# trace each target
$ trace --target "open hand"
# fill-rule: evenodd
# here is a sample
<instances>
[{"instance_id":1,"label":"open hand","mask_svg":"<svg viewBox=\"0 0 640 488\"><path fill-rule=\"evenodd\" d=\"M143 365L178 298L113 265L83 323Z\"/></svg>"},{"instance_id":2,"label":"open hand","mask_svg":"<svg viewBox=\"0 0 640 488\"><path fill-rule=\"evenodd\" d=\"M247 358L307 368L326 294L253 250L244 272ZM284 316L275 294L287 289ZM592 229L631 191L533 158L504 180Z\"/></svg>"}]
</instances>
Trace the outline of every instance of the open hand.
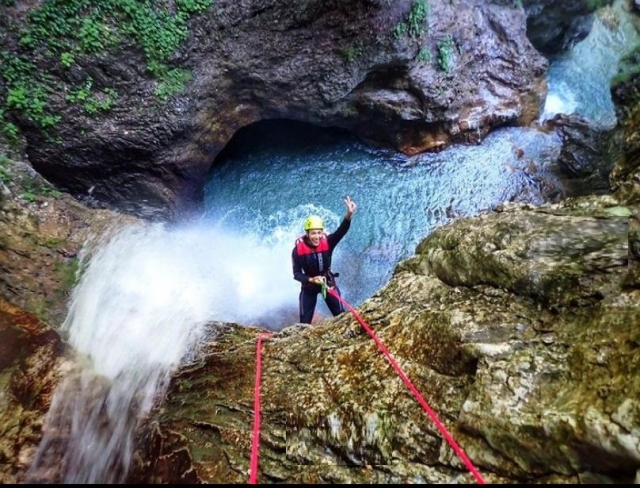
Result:
<instances>
[{"instance_id":1,"label":"open hand","mask_svg":"<svg viewBox=\"0 0 640 488\"><path fill-rule=\"evenodd\" d=\"M350 217L356 211L357 207L356 203L355 202L351 200L350 196L347 196L344 200L345 203L347 207L347 216Z\"/></svg>"}]
</instances>

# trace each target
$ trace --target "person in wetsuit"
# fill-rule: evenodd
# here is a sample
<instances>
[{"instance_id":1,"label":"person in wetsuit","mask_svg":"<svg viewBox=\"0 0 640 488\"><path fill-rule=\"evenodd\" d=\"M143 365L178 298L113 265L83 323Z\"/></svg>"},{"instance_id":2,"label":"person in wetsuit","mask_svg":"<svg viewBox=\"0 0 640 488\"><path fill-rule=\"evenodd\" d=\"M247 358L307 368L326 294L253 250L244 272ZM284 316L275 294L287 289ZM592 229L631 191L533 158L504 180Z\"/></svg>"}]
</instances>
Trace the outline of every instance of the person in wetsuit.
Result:
<instances>
[{"instance_id":1,"label":"person in wetsuit","mask_svg":"<svg viewBox=\"0 0 640 488\"><path fill-rule=\"evenodd\" d=\"M333 250L349 230L352 216L358 206L347 196L344 201L348 210L337 230L331 234L324 233L324 223L321 217L312 215L307 218L304 225L305 234L296 240L292 253L293 278L301 283L301 290L299 296L299 310L300 322L310 324L316 307L318 294L322 292L322 284L326 281L326 286L332 288L338 296L341 296L340 291L335 282L336 275L331 271L331 262ZM345 311L342 303L335 297L328 292L324 299L333 317Z\"/></svg>"}]
</instances>

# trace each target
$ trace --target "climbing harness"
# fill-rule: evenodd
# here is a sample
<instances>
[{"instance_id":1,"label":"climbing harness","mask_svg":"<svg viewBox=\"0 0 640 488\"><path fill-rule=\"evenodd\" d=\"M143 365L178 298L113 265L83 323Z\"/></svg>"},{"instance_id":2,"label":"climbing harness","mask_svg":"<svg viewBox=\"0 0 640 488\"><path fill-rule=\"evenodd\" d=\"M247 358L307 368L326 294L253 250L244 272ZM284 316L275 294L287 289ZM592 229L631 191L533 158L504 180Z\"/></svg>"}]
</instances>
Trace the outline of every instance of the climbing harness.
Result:
<instances>
[{"instance_id":1,"label":"climbing harness","mask_svg":"<svg viewBox=\"0 0 640 488\"><path fill-rule=\"evenodd\" d=\"M323 297L325 297L327 292L335 297L346 307L374 341L411 392L442 434L445 439L460 458L479 484L485 484L486 482L443 424L418 391L370 326L366 323L353 307L332 288L328 288L324 279L322 287ZM251 458L250 483L255 484L257 479L258 463L258 452L260 409L259 395L261 366L261 355L262 339L271 335L269 332L258 336L256 367L256 378L254 412L255 419L254 424L252 453Z\"/></svg>"}]
</instances>

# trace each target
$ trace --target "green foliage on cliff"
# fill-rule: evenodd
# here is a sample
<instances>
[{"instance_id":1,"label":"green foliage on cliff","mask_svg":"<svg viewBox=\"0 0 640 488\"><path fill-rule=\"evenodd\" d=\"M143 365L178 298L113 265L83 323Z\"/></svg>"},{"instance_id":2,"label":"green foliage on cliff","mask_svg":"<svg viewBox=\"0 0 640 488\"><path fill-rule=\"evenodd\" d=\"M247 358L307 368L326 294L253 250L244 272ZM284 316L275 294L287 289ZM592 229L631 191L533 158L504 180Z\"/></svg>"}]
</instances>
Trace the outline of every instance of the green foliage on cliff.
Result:
<instances>
[{"instance_id":1,"label":"green foliage on cliff","mask_svg":"<svg viewBox=\"0 0 640 488\"><path fill-rule=\"evenodd\" d=\"M615 86L619 84L628 82L632 78L638 76L640 73L640 45L636 45L631 51L620 60L618 72L611 80L611 85Z\"/></svg>"},{"instance_id":2,"label":"green foliage on cliff","mask_svg":"<svg viewBox=\"0 0 640 488\"><path fill-rule=\"evenodd\" d=\"M438 42L438 66L443 72L449 73L453 67L454 59L454 50L455 44L453 39L451 35L447 35L445 38Z\"/></svg>"},{"instance_id":3,"label":"green foliage on cliff","mask_svg":"<svg viewBox=\"0 0 640 488\"><path fill-rule=\"evenodd\" d=\"M428 27L428 19L430 12L430 6L427 0L414 0L410 11L405 22L402 22L396 25L394 29L394 34L396 38L400 39L408 35L413 38L418 38L423 36Z\"/></svg>"},{"instance_id":4,"label":"green foliage on cliff","mask_svg":"<svg viewBox=\"0 0 640 488\"><path fill-rule=\"evenodd\" d=\"M3 154L0 154L0 181L4 183L9 182L11 178L9 170L9 167L12 162L10 158Z\"/></svg>"},{"instance_id":5,"label":"green foliage on cliff","mask_svg":"<svg viewBox=\"0 0 640 488\"><path fill-rule=\"evenodd\" d=\"M162 101L181 89L189 76L171 66L171 58L188 36L187 20L192 16L208 9L214 0L86 0L49 0L28 12L25 25L13 32L18 37L18 52L0 51L0 104L10 111L16 111L37 127L45 131L57 123L60 118L49 109L49 98L62 89L48 73L54 70L69 70L80 60L93 57L99 54L114 53L122 46L136 45L144 56L148 73L159 81L160 88L155 92ZM77 102L82 102L85 112L93 114L110 109L117 96L113 87L96 87L91 79L88 87L84 80L71 96ZM0 132L12 132L14 128L6 119L4 113L0 113Z\"/></svg>"},{"instance_id":6,"label":"green foliage on cliff","mask_svg":"<svg viewBox=\"0 0 640 488\"><path fill-rule=\"evenodd\" d=\"M613 2L610 0L586 0L586 3L590 11L594 11L607 5L611 4Z\"/></svg>"}]
</instances>

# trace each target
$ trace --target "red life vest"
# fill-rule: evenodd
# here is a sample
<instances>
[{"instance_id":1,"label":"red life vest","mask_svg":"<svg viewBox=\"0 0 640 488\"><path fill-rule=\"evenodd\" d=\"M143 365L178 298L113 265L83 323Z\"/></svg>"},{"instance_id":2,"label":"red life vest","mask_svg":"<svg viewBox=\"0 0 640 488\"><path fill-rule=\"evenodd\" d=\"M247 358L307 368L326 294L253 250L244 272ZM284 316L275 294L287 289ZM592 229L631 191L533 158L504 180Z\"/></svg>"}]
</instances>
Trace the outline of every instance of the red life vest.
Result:
<instances>
[{"instance_id":1,"label":"red life vest","mask_svg":"<svg viewBox=\"0 0 640 488\"><path fill-rule=\"evenodd\" d=\"M297 255L301 256L319 252L325 252L329 251L329 245L326 232L321 238L318 246L314 248L308 245L305 239L305 236L301 236L297 239L295 243Z\"/></svg>"}]
</instances>

